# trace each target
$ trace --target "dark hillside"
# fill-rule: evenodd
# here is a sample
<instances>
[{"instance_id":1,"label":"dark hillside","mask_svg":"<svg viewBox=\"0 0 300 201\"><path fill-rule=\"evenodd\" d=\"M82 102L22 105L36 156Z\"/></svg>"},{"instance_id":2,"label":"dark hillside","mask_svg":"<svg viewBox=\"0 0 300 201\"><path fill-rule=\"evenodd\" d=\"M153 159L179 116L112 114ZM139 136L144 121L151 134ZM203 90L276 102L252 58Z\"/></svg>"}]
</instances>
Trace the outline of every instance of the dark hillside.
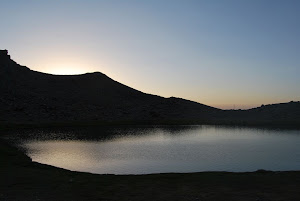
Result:
<instances>
[{"instance_id":1,"label":"dark hillside","mask_svg":"<svg viewBox=\"0 0 300 201\"><path fill-rule=\"evenodd\" d=\"M52 75L33 71L26 67L20 65L10 59L11 58L2 50L0 60L0 89L2 96L0 99L1 103L0 110L3 114L0 120L4 121L19 122L36 122L71 121L135 121L178 120L207 119L220 110L218 109L194 102L177 98L165 98L144 93L131 88L115 81L100 72L90 73L79 75Z\"/></svg>"},{"instance_id":2,"label":"dark hillside","mask_svg":"<svg viewBox=\"0 0 300 201\"><path fill-rule=\"evenodd\" d=\"M204 105L199 103L174 97L166 98L144 93L124 85L99 72L83 74L84 75L54 75L33 71L26 67L18 64L11 59L6 50L0 50L0 91L1 95L0 100L0 124L15 123L24 123L39 124L43 123L92 122L100 122L161 124L169 123L176 124L222 124L245 125L285 125L300 126L300 102L293 102L269 105L259 107L248 110L223 110Z\"/></svg>"}]
</instances>

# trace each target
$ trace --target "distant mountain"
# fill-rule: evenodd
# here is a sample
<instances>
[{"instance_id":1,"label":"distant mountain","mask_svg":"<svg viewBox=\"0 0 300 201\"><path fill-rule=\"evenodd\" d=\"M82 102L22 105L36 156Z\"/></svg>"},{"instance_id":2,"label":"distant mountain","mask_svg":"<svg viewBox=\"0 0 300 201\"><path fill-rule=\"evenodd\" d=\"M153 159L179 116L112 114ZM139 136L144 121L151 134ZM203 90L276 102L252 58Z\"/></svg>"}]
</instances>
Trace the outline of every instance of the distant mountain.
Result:
<instances>
[{"instance_id":1,"label":"distant mountain","mask_svg":"<svg viewBox=\"0 0 300 201\"><path fill-rule=\"evenodd\" d=\"M54 75L33 71L26 67L22 66L11 60L6 50L1 50L0 53L0 123L43 123L94 122L137 123L229 123L236 124L254 122L280 122L296 124L300 123L300 103L296 102L266 106L249 110L234 111L230 110L222 110L195 102L174 97L166 98L141 92L113 80L102 73L98 72L79 75Z\"/></svg>"}]
</instances>

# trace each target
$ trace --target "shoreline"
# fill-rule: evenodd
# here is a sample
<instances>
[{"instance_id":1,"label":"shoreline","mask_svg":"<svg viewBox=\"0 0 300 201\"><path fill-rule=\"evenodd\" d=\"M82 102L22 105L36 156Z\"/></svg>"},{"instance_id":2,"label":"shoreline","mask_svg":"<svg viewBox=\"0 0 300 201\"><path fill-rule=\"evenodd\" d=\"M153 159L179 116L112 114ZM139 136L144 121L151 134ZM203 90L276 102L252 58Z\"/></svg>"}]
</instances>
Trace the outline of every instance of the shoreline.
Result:
<instances>
[{"instance_id":1,"label":"shoreline","mask_svg":"<svg viewBox=\"0 0 300 201\"><path fill-rule=\"evenodd\" d=\"M97 174L72 171L31 161L29 157L15 147L7 143L4 139L0 139L0 200L4 200L8 201L13 200L208 200L243 200L247 201L262 200L300 200L300 193L298 189L300 185L300 171L272 171L260 170L253 172L208 172L186 173L168 173L137 175L129 175Z\"/></svg>"},{"instance_id":2,"label":"shoreline","mask_svg":"<svg viewBox=\"0 0 300 201\"><path fill-rule=\"evenodd\" d=\"M224 122L194 121L155 121L151 122L143 121L77 121L55 122L0 122L0 130L28 129L43 128L50 128L73 127L99 127L104 126L102 127L109 126L207 126L205 125L214 126L234 127L257 128L284 129L300 129L300 122L280 122L282 123L274 122L235 122L227 121L229 122L222 121Z\"/></svg>"}]
</instances>

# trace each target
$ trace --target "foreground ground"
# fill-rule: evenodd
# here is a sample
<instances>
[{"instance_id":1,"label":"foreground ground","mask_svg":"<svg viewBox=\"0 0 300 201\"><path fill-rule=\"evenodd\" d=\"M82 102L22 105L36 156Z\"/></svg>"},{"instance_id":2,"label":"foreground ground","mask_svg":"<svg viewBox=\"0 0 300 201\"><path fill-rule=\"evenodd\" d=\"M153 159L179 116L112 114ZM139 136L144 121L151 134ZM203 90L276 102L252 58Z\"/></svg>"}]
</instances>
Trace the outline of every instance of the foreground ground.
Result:
<instances>
[{"instance_id":1,"label":"foreground ground","mask_svg":"<svg viewBox=\"0 0 300 201\"><path fill-rule=\"evenodd\" d=\"M4 200L8 201L13 200L85 200L190 200L207 201L228 200L232 201L236 200L251 201L293 201L300 200L300 172L278 172L260 171L249 173L204 172L202 173L174 174L130 175L100 175L85 173L75 172L33 162L25 155L20 151L4 142L0 140L0 200Z\"/></svg>"}]
</instances>

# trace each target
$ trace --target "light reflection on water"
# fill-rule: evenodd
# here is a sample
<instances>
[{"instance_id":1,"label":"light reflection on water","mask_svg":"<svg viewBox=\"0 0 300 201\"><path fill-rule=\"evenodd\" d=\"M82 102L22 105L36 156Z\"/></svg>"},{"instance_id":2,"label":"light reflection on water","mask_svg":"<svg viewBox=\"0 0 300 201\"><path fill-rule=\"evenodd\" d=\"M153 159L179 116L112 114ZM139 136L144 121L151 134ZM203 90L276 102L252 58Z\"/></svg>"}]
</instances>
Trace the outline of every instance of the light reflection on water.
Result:
<instances>
[{"instance_id":1,"label":"light reflection on water","mask_svg":"<svg viewBox=\"0 0 300 201\"><path fill-rule=\"evenodd\" d=\"M22 146L26 149L29 156L35 161L72 170L104 174L141 174L171 172L227 171L254 171L258 169L277 170L300 170L300 130L274 130L242 128L234 128L210 126L194 126L188 127L184 127L174 127L168 128L162 127L140 128L114 128L109 130L109 137L102 137L97 139L96 137L84 139L73 133L66 139L47 139L32 138L23 141ZM103 136L104 130L99 131L93 130L94 134ZM43 131L46 137L48 133ZM65 134L71 131L64 131ZM37 131L33 136L38 135Z\"/></svg>"}]
</instances>

